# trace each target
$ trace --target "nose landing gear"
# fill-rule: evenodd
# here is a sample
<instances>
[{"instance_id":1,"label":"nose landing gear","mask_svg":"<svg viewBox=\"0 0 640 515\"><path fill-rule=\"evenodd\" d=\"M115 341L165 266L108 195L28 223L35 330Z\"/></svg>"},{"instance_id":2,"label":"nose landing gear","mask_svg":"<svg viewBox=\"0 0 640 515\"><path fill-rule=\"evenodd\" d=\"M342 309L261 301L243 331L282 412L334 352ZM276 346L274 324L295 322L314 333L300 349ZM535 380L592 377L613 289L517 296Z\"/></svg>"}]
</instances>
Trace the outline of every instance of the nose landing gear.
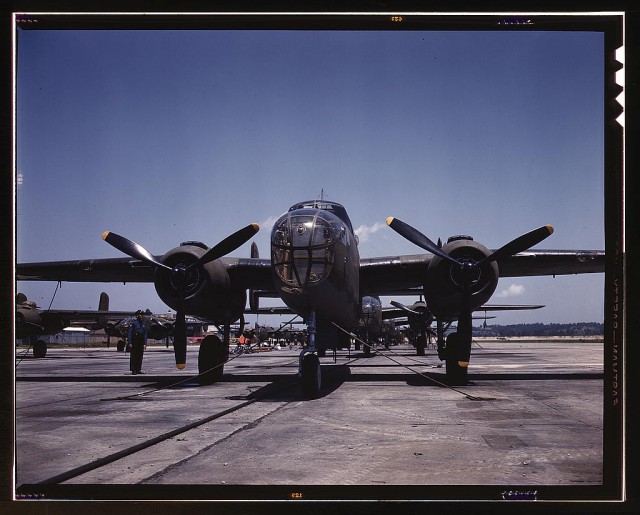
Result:
<instances>
[{"instance_id":1,"label":"nose landing gear","mask_svg":"<svg viewBox=\"0 0 640 515\"><path fill-rule=\"evenodd\" d=\"M316 353L316 316L315 311L312 311L308 324L309 346L301 351L299 359L299 375L302 380L303 392L307 398L315 398L319 397L321 389L321 368L319 359Z\"/></svg>"}]
</instances>

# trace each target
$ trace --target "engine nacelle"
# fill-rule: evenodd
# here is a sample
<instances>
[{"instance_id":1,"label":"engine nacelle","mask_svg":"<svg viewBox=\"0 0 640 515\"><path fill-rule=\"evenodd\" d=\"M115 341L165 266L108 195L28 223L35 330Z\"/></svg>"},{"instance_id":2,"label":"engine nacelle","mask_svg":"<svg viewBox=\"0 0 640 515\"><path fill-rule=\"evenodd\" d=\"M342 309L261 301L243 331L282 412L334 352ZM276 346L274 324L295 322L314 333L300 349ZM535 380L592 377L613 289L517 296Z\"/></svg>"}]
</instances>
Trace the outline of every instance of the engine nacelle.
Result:
<instances>
[{"instance_id":1,"label":"engine nacelle","mask_svg":"<svg viewBox=\"0 0 640 515\"><path fill-rule=\"evenodd\" d=\"M372 335L376 335L380 333L382 326L382 304L378 296L363 296L361 303L361 311L359 321L359 329L363 332L368 332Z\"/></svg>"},{"instance_id":2,"label":"engine nacelle","mask_svg":"<svg viewBox=\"0 0 640 515\"><path fill-rule=\"evenodd\" d=\"M231 323L240 318L246 304L246 290L233 289L229 275L226 268L220 260L214 260L201 266L195 267L187 272L184 306L185 312L196 317L213 321L217 323ZM204 244L197 242L187 242L167 252L160 260L165 264L173 268L180 267L187 267L196 261L206 252L207 248ZM158 267L155 273L154 280L156 291L163 302L176 311L180 309L180 299L176 282L172 280L173 272Z\"/></svg>"},{"instance_id":3,"label":"engine nacelle","mask_svg":"<svg viewBox=\"0 0 640 515\"><path fill-rule=\"evenodd\" d=\"M39 335L44 333L44 323L39 312L35 307L23 304L16 309L16 337L20 339Z\"/></svg>"},{"instance_id":4,"label":"engine nacelle","mask_svg":"<svg viewBox=\"0 0 640 515\"><path fill-rule=\"evenodd\" d=\"M121 332L118 325L110 322L105 325L104 330L105 334L109 336L119 337L122 336Z\"/></svg>"},{"instance_id":5,"label":"engine nacelle","mask_svg":"<svg viewBox=\"0 0 640 515\"><path fill-rule=\"evenodd\" d=\"M411 307L411 309L420 314L408 313L407 315L409 326L413 331L419 332L430 326L433 321L433 313L427 306L426 302L422 301L417 301Z\"/></svg>"},{"instance_id":6,"label":"engine nacelle","mask_svg":"<svg viewBox=\"0 0 640 515\"><path fill-rule=\"evenodd\" d=\"M498 264L494 261L486 262L479 267L473 267L462 268L438 256L433 256L427 272L424 290L430 309L438 316L458 314L464 301L469 309L474 310L488 301L496 289L499 276ZM491 254L491 251L468 236L459 236L450 239L443 249L446 253L460 262L469 265L477 263Z\"/></svg>"},{"instance_id":7,"label":"engine nacelle","mask_svg":"<svg viewBox=\"0 0 640 515\"><path fill-rule=\"evenodd\" d=\"M163 326L155 325L152 324L148 329L148 338L156 340L160 340L164 339L167 335L167 333Z\"/></svg>"}]
</instances>

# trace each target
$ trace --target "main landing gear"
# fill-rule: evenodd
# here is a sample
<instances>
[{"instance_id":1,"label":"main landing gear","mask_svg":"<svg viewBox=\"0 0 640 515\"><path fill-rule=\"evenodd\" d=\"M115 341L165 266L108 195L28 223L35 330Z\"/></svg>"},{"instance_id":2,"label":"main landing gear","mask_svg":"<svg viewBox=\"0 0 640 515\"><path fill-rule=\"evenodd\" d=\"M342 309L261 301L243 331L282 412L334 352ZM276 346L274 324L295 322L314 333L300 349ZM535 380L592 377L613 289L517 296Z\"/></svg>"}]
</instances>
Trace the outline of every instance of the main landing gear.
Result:
<instances>
[{"instance_id":1,"label":"main landing gear","mask_svg":"<svg viewBox=\"0 0 640 515\"><path fill-rule=\"evenodd\" d=\"M316 336L316 317L315 312L312 312L308 324L309 346L301 351L299 359L299 375L302 380L303 392L307 398L315 398L319 397L321 389L321 368L319 359L317 354L315 342Z\"/></svg>"},{"instance_id":2,"label":"main landing gear","mask_svg":"<svg viewBox=\"0 0 640 515\"><path fill-rule=\"evenodd\" d=\"M463 386L467 384L468 380L468 361L464 362L460 359L462 340L457 331L448 335L446 339L445 357L446 365L446 379L448 384L452 386ZM461 366L460 363L466 364L466 366Z\"/></svg>"},{"instance_id":3,"label":"main landing gear","mask_svg":"<svg viewBox=\"0 0 640 515\"><path fill-rule=\"evenodd\" d=\"M450 333L445 340L444 333L450 325L450 322L445 324L441 321L437 321L437 346L439 359L445 361L446 369L446 383L451 386L463 386L467 384L468 380L468 367L469 353L464 350L464 342L461 335L457 332ZM466 366L461 366L461 363Z\"/></svg>"},{"instance_id":4,"label":"main landing gear","mask_svg":"<svg viewBox=\"0 0 640 515\"><path fill-rule=\"evenodd\" d=\"M218 336L212 335L206 336L201 342L198 357L198 368L200 376L200 385L216 383L222 379L224 371L224 363L228 360L229 354L229 345L230 329L229 324L224 324L223 342Z\"/></svg>"},{"instance_id":5,"label":"main landing gear","mask_svg":"<svg viewBox=\"0 0 640 515\"><path fill-rule=\"evenodd\" d=\"M45 341L43 340L39 340L39 339L33 342L33 357L36 358L42 358L46 357L47 351L47 345Z\"/></svg>"}]
</instances>

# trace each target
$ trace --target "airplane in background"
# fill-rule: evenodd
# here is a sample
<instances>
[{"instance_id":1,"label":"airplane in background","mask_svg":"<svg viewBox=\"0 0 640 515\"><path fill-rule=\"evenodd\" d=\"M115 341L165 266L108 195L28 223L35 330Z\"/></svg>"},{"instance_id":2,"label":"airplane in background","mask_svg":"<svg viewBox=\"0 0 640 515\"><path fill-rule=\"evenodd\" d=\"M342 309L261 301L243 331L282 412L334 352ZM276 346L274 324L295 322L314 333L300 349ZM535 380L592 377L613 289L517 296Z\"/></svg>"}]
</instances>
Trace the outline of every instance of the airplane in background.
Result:
<instances>
[{"instance_id":1,"label":"airplane in background","mask_svg":"<svg viewBox=\"0 0 640 515\"><path fill-rule=\"evenodd\" d=\"M169 338L173 335L174 329L174 323L167 318L155 315L148 309L143 312L143 318L147 327L147 335L149 339L158 340L164 340L168 348L169 343ZM128 330L131 323L135 318L133 313L129 312L127 316L114 321L110 321L103 327L104 331L108 338L113 337L119 338L116 345L118 351L128 350L128 344L125 343L128 336Z\"/></svg>"},{"instance_id":2,"label":"airplane in background","mask_svg":"<svg viewBox=\"0 0 640 515\"><path fill-rule=\"evenodd\" d=\"M443 352L446 368L446 380L451 384L465 384L470 357L472 313L486 303L495 291L500 277L533 276L605 272L605 251L587 250L529 250L553 233L552 226L543 226L516 238L497 250L489 250L469 236L452 237L443 245L437 245L420 232L396 218L387 218L387 224L402 236L428 252L424 254L368 258L360 258L357 238L345 209L340 203L323 200L311 200L295 204L275 222L271 234L271 259L224 257L251 239L260 227L252 223L211 247L199 242L186 242L159 256L154 256L142 246L113 232L103 232L103 239L129 257L56 262L21 263L16 266L17 280L100 282L153 282L161 300L176 311L174 346L176 366L183 370L186 362L185 315L189 314L204 320L210 320L223 329L223 339L209 334L200 344L198 363L202 383L219 380L229 353L229 328L244 312L249 290L251 303L257 308L260 296L278 297L293 311L306 321L310 343L299 354L299 371L307 397L318 397L321 389L321 371L318 351L349 346L350 331L358 327L362 314L362 300L364 296L400 295L409 290L422 295L437 319L457 321L457 331L448 335Z\"/></svg>"},{"instance_id":3,"label":"airplane in background","mask_svg":"<svg viewBox=\"0 0 640 515\"><path fill-rule=\"evenodd\" d=\"M16 339L29 339L33 349L33 357L38 358L46 357L48 348L47 342L40 337L55 335L69 328L85 328L91 331L103 330L108 337L118 337L117 351L124 351L129 325L134 318L134 311L114 311L109 309L109 298L107 292L101 292L99 300L99 310L40 310L34 301L29 301L23 293L18 293L16 300ZM144 319L147 325L148 338L158 340L165 340L168 347L168 338L173 335L174 325L173 321L165 317L154 315L148 308L144 313Z\"/></svg>"},{"instance_id":4,"label":"airplane in background","mask_svg":"<svg viewBox=\"0 0 640 515\"><path fill-rule=\"evenodd\" d=\"M416 341L417 355L424 356L427 342L432 334L437 338L440 359L444 361L444 335L451 325L453 319L436 318L433 312L428 308L427 303L421 300L414 303L410 307L396 301L391 301L392 308L384 308L379 296L363 296L361 306L361 315L358 328L355 332L366 342L375 342L383 333L385 328L384 321L405 318L411 329L419 335ZM486 312L491 311L540 309L544 305L482 305L475 312L485 311L485 317L471 317L475 319L487 319ZM370 355L371 345L364 344L364 350L365 356ZM435 321L437 325L437 332L430 329L431 325ZM356 351L360 344L356 343Z\"/></svg>"},{"instance_id":5,"label":"airplane in background","mask_svg":"<svg viewBox=\"0 0 640 515\"><path fill-rule=\"evenodd\" d=\"M423 300L418 300L409 307L396 301L391 301L392 308L385 308L382 313L382 319L397 319L405 316L408 324L412 331L418 334L415 344L417 351L417 355L421 356L425 354L425 348L432 336L436 338L438 355L441 360L445 360L445 351L446 345L445 334L455 320L453 317L437 317ZM487 312L542 309L545 305L509 305L485 304L475 309L473 313L484 312L485 316L472 316L472 319L485 320L485 326L487 318L495 318L487 316ZM432 322L436 322L436 330L431 329Z\"/></svg>"},{"instance_id":6,"label":"airplane in background","mask_svg":"<svg viewBox=\"0 0 640 515\"><path fill-rule=\"evenodd\" d=\"M90 330L107 329L110 319L134 315L129 311L109 311L109 298L106 292L101 292L99 299L98 310L40 310L34 301L29 301L24 293L18 293L16 297L16 311L15 315L16 325L16 339L29 339L33 349L33 357L38 358L47 357L47 342L40 337L57 334L70 327L84 327Z\"/></svg>"}]
</instances>

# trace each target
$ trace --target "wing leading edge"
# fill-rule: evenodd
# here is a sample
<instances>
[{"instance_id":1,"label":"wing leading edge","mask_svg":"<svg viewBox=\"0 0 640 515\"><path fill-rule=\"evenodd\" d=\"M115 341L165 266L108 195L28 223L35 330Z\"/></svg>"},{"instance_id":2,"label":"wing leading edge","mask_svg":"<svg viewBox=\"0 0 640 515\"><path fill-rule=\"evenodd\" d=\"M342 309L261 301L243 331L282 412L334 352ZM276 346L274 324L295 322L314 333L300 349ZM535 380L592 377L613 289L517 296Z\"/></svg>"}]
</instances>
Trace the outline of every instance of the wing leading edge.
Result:
<instances>
[{"instance_id":1,"label":"wing leading edge","mask_svg":"<svg viewBox=\"0 0 640 515\"><path fill-rule=\"evenodd\" d=\"M138 260L127 258L107 258L69 261L24 263L16 265L16 279L32 281L105 282L153 282L154 274L153 267ZM499 261L500 277L512 277L564 275L605 272L605 251L587 250L539 250L523 252ZM360 289L362 295L392 295L402 291L421 287L429 265L433 256L429 254L410 255L360 259ZM245 287L271 292L273 288L271 276L271 262L266 258L221 258L233 280Z\"/></svg>"},{"instance_id":2,"label":"wing leading edge","mask_svg":"<svg viewBox=\"0 0 640 515\"><path fill-rule=\"evenodd\" d=\"M590 273L600 273L605 271L605 251L587 250L537 250L523 252L498 261L500 277L514 277L568 275ZM421 287L433 255L428 254L409 255L362 259L360 265L360 286L362 295L384 295L407 294L413 289Z\"/></svg>"}]
</instances>

